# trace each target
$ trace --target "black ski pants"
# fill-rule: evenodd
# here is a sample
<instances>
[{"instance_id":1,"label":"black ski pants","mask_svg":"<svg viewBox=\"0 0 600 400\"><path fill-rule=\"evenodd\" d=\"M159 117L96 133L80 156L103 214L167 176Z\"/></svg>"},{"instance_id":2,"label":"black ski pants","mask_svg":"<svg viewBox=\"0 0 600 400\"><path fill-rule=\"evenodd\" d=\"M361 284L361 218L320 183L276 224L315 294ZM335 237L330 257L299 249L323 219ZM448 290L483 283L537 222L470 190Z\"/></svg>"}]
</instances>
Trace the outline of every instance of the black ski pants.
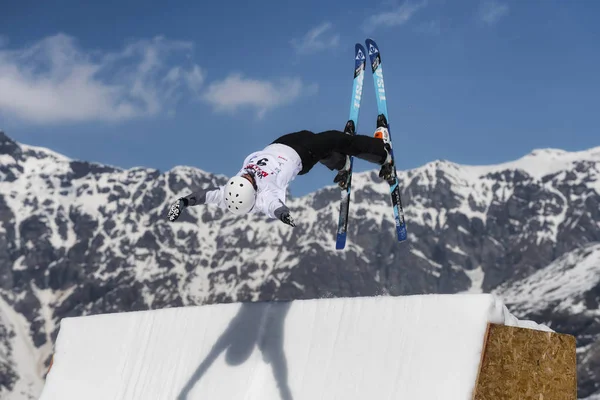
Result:
<instances>
[{"instance_id":1,"label":"black ski pants","mask_svg":"<svg viewBox=\"0 0 600 400\"><path fill-rule=\"evenodd\" d=\"M343 168L347 156L353 156L371 162L382 165L387 156L383 140L371 136L363 135L350 135L340 131L332 130L316 133L306 130L290 133L280 137L273 142L286 145L294 149L299 155L301 159L303 168L298 175L302 175L308 173L318 161L331 170L339 170Z\"/></svg>"}]
</instances>

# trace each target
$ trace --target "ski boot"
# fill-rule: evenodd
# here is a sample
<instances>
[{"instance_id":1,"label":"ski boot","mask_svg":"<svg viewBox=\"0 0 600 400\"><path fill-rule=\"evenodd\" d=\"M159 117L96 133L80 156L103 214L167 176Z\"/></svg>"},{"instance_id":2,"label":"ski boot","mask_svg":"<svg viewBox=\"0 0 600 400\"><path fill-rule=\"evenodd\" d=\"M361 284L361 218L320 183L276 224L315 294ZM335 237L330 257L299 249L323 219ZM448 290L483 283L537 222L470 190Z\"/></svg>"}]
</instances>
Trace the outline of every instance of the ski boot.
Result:
<instances>
[{"instance_id":1,"label":"ski boot","mask_svg":"<svg viewBox=\"0 0 600 400\"><path fill-rule=\"evenodd\" d=\"M384 149L386 150L387 156L385 160L381 165L381 168L379 173L379 177L389 182L393 179L394 175L394 166L393 161L391 155L391 142L389 134L388 129L384 127L378 127L374 133L374 137L383 140L384 144Z\"/></svg>"},{"instance_id":2,"label":"ski boot","mask_svg":"<svg viewBox=\"0 0 600 400\"><path fill-rule=\"evenodd\" d=\"M186 206L187 202L184 198L180 198L172 205L168 213L168 220L172 222L178 219L181 213Z\"/></svg>"},{"instance_id":3,"label":"ski boot","mask_svg":"<svg viewBox=\"0 0 600 400\"><path fill-rule=\"evenodd\" d=\"M346 155L345 164L338 172L338 173L334 179L334 183L337 183L339 187L343 190L346 190L347 188L348 177L350 168L350 157Z\"/></svg>"}]
</instances>

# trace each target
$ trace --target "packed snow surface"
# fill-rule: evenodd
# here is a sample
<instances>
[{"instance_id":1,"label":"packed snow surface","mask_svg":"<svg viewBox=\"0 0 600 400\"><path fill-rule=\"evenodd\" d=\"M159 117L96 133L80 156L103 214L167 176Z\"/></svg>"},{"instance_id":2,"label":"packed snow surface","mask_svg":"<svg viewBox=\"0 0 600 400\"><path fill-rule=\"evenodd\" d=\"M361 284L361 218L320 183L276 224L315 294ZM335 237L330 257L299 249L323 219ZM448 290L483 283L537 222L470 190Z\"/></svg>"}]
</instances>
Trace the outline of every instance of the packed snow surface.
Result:
<instances>
[{"instance_id":1,"label":"packed snow surface","mask_svg":"<svg viewBox=\"0 0 600 400\"><path fill-rule=\"evenodd\" d=\"M494 296L485 294L432 295L304 300L276 303L237 303L69 318L62 320L53 363L40 400L121 399L257 399L265 400L402 398L413 399L470 399L476 378L488 322L522 326ZM533 328L547 330L545 326L524 322Z\"/></svg>"}]
</instances>

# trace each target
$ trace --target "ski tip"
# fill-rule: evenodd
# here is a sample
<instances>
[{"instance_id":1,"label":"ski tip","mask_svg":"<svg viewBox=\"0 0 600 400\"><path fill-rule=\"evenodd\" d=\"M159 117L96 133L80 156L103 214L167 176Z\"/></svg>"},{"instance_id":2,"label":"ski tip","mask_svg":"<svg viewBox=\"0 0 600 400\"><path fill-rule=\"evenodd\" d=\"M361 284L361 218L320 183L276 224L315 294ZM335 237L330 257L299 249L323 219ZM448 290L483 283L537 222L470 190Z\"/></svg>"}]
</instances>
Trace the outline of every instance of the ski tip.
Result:
<instances>
[{"instance_id":1,"label":"ski tip","mask_svg":"<svg viewBox=\"0 0 600 400\"><path fill-rule=\"evenodd\" d=\"M370 38L367 38L365 41L366 47L370 56L372 56L377 53L379 53L379 49L378 46L374 40Z\"/></svg>"},{"instance_id":2,"label":"ski tip","mask_svg":"<svg viewBox=\"0 0 600 400\"><path fill-rule=\"evenodd\" d=\"M366 51L362 45L363 44L357 43L356 42L355 49L355 59L359 62L366 60L366 55L367 55Z\"/></svg>"}]
</instances>

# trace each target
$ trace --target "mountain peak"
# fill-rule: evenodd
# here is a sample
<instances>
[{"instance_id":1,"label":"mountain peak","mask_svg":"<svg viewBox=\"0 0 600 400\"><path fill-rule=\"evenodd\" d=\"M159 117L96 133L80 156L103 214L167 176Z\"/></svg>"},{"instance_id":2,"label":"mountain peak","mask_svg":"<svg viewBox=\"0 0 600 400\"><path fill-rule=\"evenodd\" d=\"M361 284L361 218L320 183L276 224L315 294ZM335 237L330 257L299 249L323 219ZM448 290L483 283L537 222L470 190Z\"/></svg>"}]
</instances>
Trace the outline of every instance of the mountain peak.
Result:
<instances>
[{"instance_id":1,"label":"mountain peak","mask_svg":"<svg viewBox=\"0 0 600 400\"><path fill-rule=\"evenodd\" d=\"M18 143L6 135L4 131L0 129L0 155L6 154L13 156L19 156L21 153L21 149Z\"/></svg>"},{"instance_id":2,"label":"mountain peak","mask_svg":"<svg viewBox=\"0 0 600 400\"><path fill-rule=\"evenodd\" d=\"M600 162L600 146L578 151L567 151L562 149L550 148L541 148L532 150L530 153L519 159L520 160L528 159L545 160L552 159L564 161L576 161L580 160Z\"/></svg>"},{"instance_id":3,"label":"mountain peak","mask_svg":"<svg viewBox=\"0 0 600 400\"><path fill-rule=\"evenodd\" d=\"M524 172L528 175L537 180L541 179L546 176L552 175L562 171L571 170L575 163L585 162L600 163L600 146L585 150L577 151L566 151L561 149L547 148L534 149L526 155L515 160L497 164L487 165L460 165L460 167L469 171L479 176L510 170L518 170Z\"/></svg>"},{"instance_id":4,"label":"mountain peak","mask_svg":"<svg viewBox=\"0 0 600 400\"><path fill-rule=\"evenodd\" d=\"M536 149L519 159L504 165L512 165L514 168L523 170L533 177L538 178L571 169L574 163L583 162L600 162L600 147L597 147L580 151L568 151L552 148Z\"/></svg>"},{"instance_id":5,"label":"mountain peak","mask_svg":"<svg viewBox=\"0 0 600 400\"><path fill-rule=\"evenodd\" d=\"M557 157L562 156L569 153L566 151L561 149L551 148L541 148L539 149L535 149L532 151L527 155L524 157Z\"/></svg>"}]
</instances>

